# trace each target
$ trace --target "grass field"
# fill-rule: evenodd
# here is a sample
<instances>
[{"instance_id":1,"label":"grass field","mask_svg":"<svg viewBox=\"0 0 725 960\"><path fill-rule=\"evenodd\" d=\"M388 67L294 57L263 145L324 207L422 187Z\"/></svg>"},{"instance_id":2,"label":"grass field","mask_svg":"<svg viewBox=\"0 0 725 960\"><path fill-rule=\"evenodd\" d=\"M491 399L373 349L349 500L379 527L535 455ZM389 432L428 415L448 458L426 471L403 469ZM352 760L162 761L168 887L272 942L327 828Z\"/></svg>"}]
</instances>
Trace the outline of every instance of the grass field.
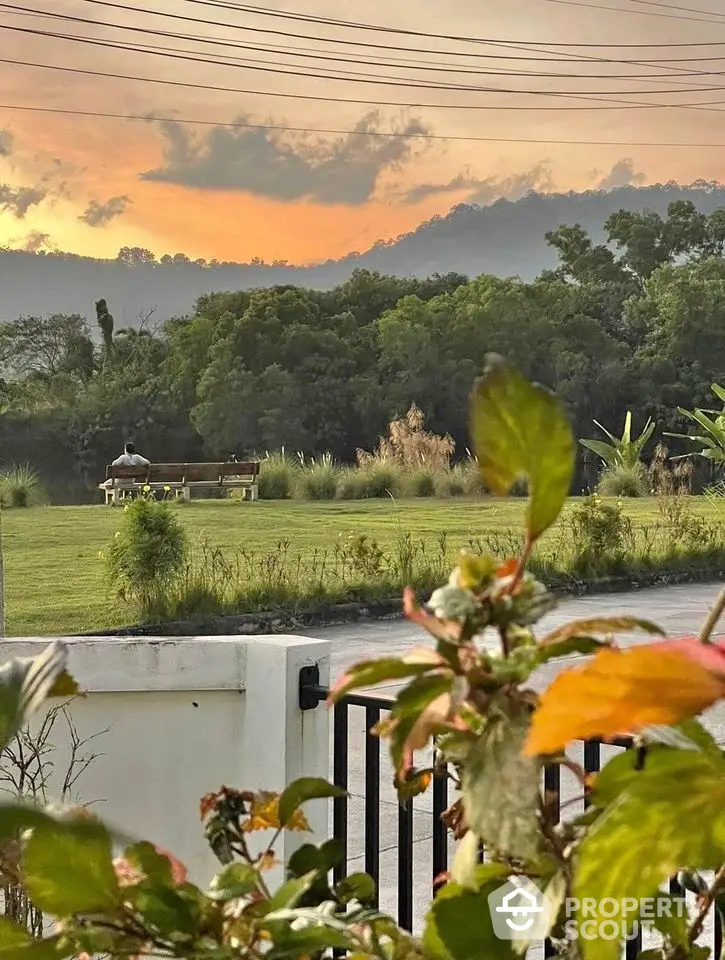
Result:
<instances>
[{"instance_id":1,"label":"grass field","mask_svg":"<svg viewBox=\"0 0 725 960\"><path fill-rule=\"evenodd\" d=\"M177 506L193 541L205 534L213 545L231 553L242 546L260 552L275 549L280 540L290 540L290 554L308 554L329 549L352 534L365 533L386 548L406 532L434 546L443 533L451 550L465 546L470 539L520 528L525 506L525 500L426 500L378 500L328 503L199 501ZM104 579L104 566L98 556L115 533L123 515L119 510L98 506L80 507L42 507L3 511L7 634L16 636L73 633L120 626L133 618L113 596ZM654 500L631 500L625 509L636 527L656 522L657 510ZM713 521L723 515L703 498L692 498L693 510Z\"/></svg>"}]
</instances>

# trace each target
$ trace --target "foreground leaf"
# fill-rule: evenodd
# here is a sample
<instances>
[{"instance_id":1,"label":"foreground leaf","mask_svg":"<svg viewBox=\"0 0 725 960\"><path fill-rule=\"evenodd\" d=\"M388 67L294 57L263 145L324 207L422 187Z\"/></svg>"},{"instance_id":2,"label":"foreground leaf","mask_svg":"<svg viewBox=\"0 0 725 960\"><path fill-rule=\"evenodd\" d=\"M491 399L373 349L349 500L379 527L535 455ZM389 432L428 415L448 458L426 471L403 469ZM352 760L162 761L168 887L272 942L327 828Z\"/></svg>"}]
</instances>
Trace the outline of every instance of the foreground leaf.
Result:
<instances>
[{"instance_id":1,"label":"foreground leaf","mask_svg":"<svg viewBox=\"0 0 725 960\"><path fill-rule=\"evenodd\" d=\"M475 385L471 401L471 433L475 452L485 484L495 495L507 495L516 481L525 477L528 481L530 498L527 514L527 530L530 540L535 540L556 520L569 493L573 476L575 452L573 436L562 406L556 398L543 387L529 383L520 372L495 355L489 355L484 375Z\"/></svg>"},{"instance_id":2,"label":"foreground leaf","mask_svg":"<svg viewBox=\"0 0 725 960\"><path fill-rule=\"evenodd\" d=\"M595 924L605 918L597 914L599 904L631 898L635 901L657 895L660 884L681 869L701 870L717 869L725 860L725 764L704 754L662 749L671 755L665 768L645 767L605 812L595 822L581 843L575 863L573 896L594 904ZM617 941L598 940L579 942L586 960L614 960L620 954ZM677 783L686 785L686 789L676 789ZM607 918L612 916L607 906Z\"/></svg>"},{"instance_id":3,"label":"foreground leaf","mask_svg":"<svg viewBox=\"0 0 725 960\"><path fill-rule=\"evenodd\" d=\"M572 740L614 736L635 732L649 726L672 725L698 714L725 694L725 676L714 673L691 656L689 650L674 641L631 648L623 651L608 649L600 651L589 663L559 674L542 696L534 716L526 748L527 755L557 753ZM722 664L722 653L714 653Z\"/></svg>"},{"instance_id":4,"label":"foreground leaf","mask_svg":"<svg viewBox=\"0 0 725 960\"><path fill-rule=\"evenodd\" d=\"M48 697L55 683L65 670L67 659L67 647L58 640L49 645L43 653L34 658L19 658L11 660L0 667L0 749L4 748L27 721L42 705Z\"/></svg>"},{"instance_id":5,"label":"foreground leaf","mask_svg":"<svg viewBox=\"0 0 725 960\"><path fill-rule=\"evenodd\" d=\"M345 796L345 790L331 784L323 778L306 777L298 779L288 785L279 798L278 818L281 826L286 826L293 820L294 814L298 811L302 804L310 800Z\"/></svg>"},{"instance_id":6,"label":"foreground leaf","mask_svg":"<svg viewBox=\"0 0 725 960\"><path fill-rule=\"evenodd\" d=\"M31 939L25 928L6 917L2 916L0 919L0 955L3 950L13 947L16 947L28 943Z\"/></svg>"},{"instance_id":7,"label":"foreground leaf","mask_svg":"<svg viewBox=\"0 0 725 960\"><path fill-rule=\"evenodd\" d=\"M427 672L432 669L433 664L430 660L426 661L407 662L401 658L384 658L376 660L361 662L349 669L348 673L339 679L331 690L328 699L330 703L335 703L352 690L367 687L384 682L416 676Z\"/></svg>"},{"instance_id":8,"label":"foreground leaf","mask_svg":"<svg viewBox=\"0 0 725 960\"><path fill-rule=\"evenodd\" d=\"M25 942L4 948L0 945L0 960L66 960L69 956L68 947L61 947L61 938L57 936L45 939L29 939Z\"/></svg>"},{"instance_id":9,"label":"foreground leaf","mask_svg":"<svg viewBox=\"0 0 725 960\"><path fill-rule=\"evenodd\" d=\"M442 960L511 960L514 956L510 941L499 939L495 933L489 908L488 896L502 885L509 873L507 868L499 864L486 864L477 866L474 882L474 890L450 881L437 895L427 916L423 940L424 945L431 955Z\"/></svg>"},{"instance_id":10,"label":"foreground leaf","mask_svg":"<svg viewBox=\"0 0 725 960\"><path fill-rule=\"evenodd\" d=\"M249 864L238 862L230 865L212 879L207 896L213 900L223 901L240 898L246 896L250 893L259 889L260 883L259 876L256 870Z\"/></svg>"},{"instance_id":11,"label":"foreground leaf","mask_svg":"<svg viewBox=\"0 0 725 960\"><path fill-rule=\"evenodd\" d=\"M631 617L600 617L574 620L554 630L541 640L540 646L548 646L577 636L608 635L639 630L651 634L664 636L664 632L652 622L642 619Z\"/></svg>"},{"instance_id":12,"label":"foreground leaf","mask_svg":"<svg viewBox=\"0 0 725 960\"><path fill-rule=\"evenodd\" d=\"M120 892L113 864L111 838L104 826L98 820L84 819L52 821L34 829L25 845L23 856L24 884L31 899L40 910L61 917L73 914L98 913L113 909L119 904Z\"/></svg>"},{"instance_id":13,"label":"foreground leaf","mask_svg":"<svg viewBox=\"0 0 725 960\"><path fill-rule=\"evenodd\" d=\"M575 655L588 656L610 646L610 644L592 637L584 636L571 636L565 639L539 646L536 650L536 662L540 664L545 663L553 659Z\"/></svg>"},{"instance_id":14,"label":"foreground leaf","mask_svg":"<svg viewBox=\"0 0 725 960\"><path fill-rule=\"evenodd\" d=\"M539 795L540 764L535 760L523 754L523 748L529 729L529 712L521 711L517 716L493 718L472 748L462 772L462 789L464 809L469 829L481 837L485 845L500 854L528 861L535 861L539 855L542 840L537 814Z\"/></svg>"}]
</instances>

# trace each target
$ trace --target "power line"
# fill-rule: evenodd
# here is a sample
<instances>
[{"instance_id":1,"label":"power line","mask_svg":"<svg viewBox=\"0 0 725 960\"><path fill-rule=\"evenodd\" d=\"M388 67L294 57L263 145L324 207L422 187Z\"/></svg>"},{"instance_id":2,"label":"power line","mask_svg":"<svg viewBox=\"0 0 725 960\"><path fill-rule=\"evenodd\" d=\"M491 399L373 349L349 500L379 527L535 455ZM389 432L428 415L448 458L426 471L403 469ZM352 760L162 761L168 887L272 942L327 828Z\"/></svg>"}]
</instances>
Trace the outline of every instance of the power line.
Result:
<instances>
[{"instance_id":1,"label":"power line","mask_svg":"<svg viewBox=\"0 0 725 960\"><path fill-rule=\"evenodd\" d=\"M583 55L578 58L573 54L560 53L556 56L523 56L508 54L473 53L469 51L438 51L427 48L411 47L376 43L369 41L322 37L315 35L302 34L298 31L283 30L230 23L226 21L213 20L176 13L164 12L134 5L134 6L109 0L81 0L84 2L126 12L144 14L163 18L183 21L208 26L216 26L256 33L270 34L289 38L309 40L316 42L401 52L422 53L438 56L452 56L480 59L511 60L535 62L585 63L592 61L623 64L649 64L683 62L702 62L710 60L723 60L725 57L700 57L656 59L643 59L635 61ZM725 40L721 43L693 44L691 46L725 46ZM506 41L505 48L510 51L512 41ZM545 50L538 50L538 54L554 52ZM46 16L61 16L48 12ZM663 47L681 46L664 44Z\"/></svg>"},{"instance_id":2,"label":"power line","mask_svg":"<svg viewBox=\"0 0 725 960\"><path fill-rule=\"evenodd\" d=\"M312 134L415 139L437 141L576 146L608 146L620 148L646 147L696 149L725 149L725 143L701 142L623 141L555 139L537 138L510 138L418 133L407 133L403 131L379 131L301 127L276 124L266 124L235 121L219 121L206 119L163 116L151 113L145 114L131 114L13 104L0 104L0 110L95 118L101 118L152 123L172 123L182 125L193 125Z\"/></svg>"},{"instance_id":3,"label":"power line","mask_svg":"<svg viewBox=\"0 0 725 960\"><path fill-rule=\"evenodd\" d=\"M632 95L669 95L683 93L688 89L706 92L725 92L724 85L686 87L682 90L663 89L633 91L625 90L606 90L584 95L578 90L548 90L433 83L401 77L349 73L340 75L322 74L310 70L286 69L266 64L262 61L253 62L249 60L237 63L225 63L217 59L196 55L192 52L174 53L167 49L148 49L142 46L81 36L12 25L0 24L0 29L56 39L170 59L270 73L278 75L330 80L337 82L359 83L440 91L467 92L546 97L560 97L606 103L628 104L629 101L616 100L612 97Z\"/></svg>"},{"instance_id":4,"label":"power line","mask_svg":"<svg viewBox=\"0 0 725 960\"><path fill-rule=\"evenodd\" d=\"M607 79L613 80L622 79L639 81L665 79L662 73L652 74L599 74L559 73L547 71L468 69L456 64L433 64L423 61L413 61L391 57L392 63L378 63L380 58L363 60L344 56L338 57L310 49L278 46L274 47L246 44L217 37L209 37L114 23L52 12L43 11L7 3L0 3L0 8L25 15L44 17L82 24L107 27L111 29L162 37L234 49L281 55L287 54L308 59L323 60L341 63L353 63L371 66L389 66L427 72L459 73L469 75L537 77L547 79L584 79L588 80ZM699 71L682 71L682 75L687 77L724 75L725 71ZM588 58L583 61L572 62L597 63L597 58ZM175 52L196 52L175 48L164 47ZM230 60L227 54L218 54ZM713 59L724 60L725 56ZM565 59L559 62L571 62Z\"/></svg>"},{"instance_id":5,"label":"power line","mask_svg":"<svg viewBox=\"0 0 725 960\"><path fill-rule=\"evenodd\" d=\"M458 35L434 33L324 17L292 11L283 11L241 3L218 2L220 0L185 0L185 2L235 12L240 12L267 17L272 17L337 27L403 35L458 42L535 47L544 45L569 48L636 48L640 49L722 45L725 41L719 43L705 42L657 43L625 43L613 44L584 42L532 41L466 37ZM550 0L553 2L565 2L565 0ZM574 4L575 0L566 0ZM584 6L589 4L575 3Z\"/></svg>"},{"instance_id":6,"label":"power line","mask_svg":"<svg viewBox=\"0 0 725 960\"><path fill-rule=\"evenodd\" d=\"M589 3L584 0L545 0L545 2L579 7L594 10L602 10L612 12L661 18L672 20L690 21L721 25L725 25L725 21L716 19L706 19L702 17L692 16L685 16L674 14L660 13L651 11L637 10L615 7L597 3ZM634 0L634 2L640 2L640 0ZM660 4L652 4L656 6L660 6Z\"/></svg>"},{"instance_id":7,"label":"power line","mask_svg":"<svg viewBox=\"0 0 725 960\"><path fill-rule=\"evenodd\" d=\"M627 2L648 6L654 6L660 8L664 8L691 13L703 14L716 17L724 17L724 15L715 11L705 10L663 2L655 2L655 0L627 0Z\"/></svg>"},{"instance_id":8,"label":"power line","mask_svg":"<svg viewBox=\"0 0 725 960\"><path fill-rule=\"evenodd\" d=\"M612 100L590 96L580 96L576 98L592 101L604 100L606 106L560 106L538 105L453 104L384 101L361 98L347 98L240 88L150 77L142 77L53 64L39 63L0 57L0 63L82 75L133 81L186 88L247 95L322 102L360 104L377 107L487 111L582 111L664 109L694 109L710 112L724 112L718 108L725 100L702 101L680 104ZM546 96L565 96L554 93ZM330 79L325 76L318 79Z\"/></svg>"}]
</instances>

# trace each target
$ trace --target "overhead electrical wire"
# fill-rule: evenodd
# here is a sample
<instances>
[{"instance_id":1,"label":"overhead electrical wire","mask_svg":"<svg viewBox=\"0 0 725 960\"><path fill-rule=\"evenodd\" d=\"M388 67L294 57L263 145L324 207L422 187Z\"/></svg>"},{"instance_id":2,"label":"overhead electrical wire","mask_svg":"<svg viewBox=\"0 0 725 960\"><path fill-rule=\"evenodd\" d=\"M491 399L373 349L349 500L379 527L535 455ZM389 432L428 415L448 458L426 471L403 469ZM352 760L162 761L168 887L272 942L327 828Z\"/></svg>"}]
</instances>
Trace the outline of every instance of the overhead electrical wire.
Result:
<instances>
[{"instance_id":1,"label":"overhead electrical wire","mask_svg":"<svg viewBox=\"0 0 725 960\"><path fill-rule=\"evenodd\" d=\"M426 62L391 59L392 63L380 63L375 60L354 58L350 56L336 56L307 48L273 47L242 43L218 37L208 37L133 25L128 25L96 20L0 2L0 10L6 10L24 15L38 16L86 25L107 27L111 29L180 40L219 47L280 55L290 55L301 58L371 66L389 66L396 68L438 73L456 73L468 75L538 77L545 79L632 80L639 82L647 80L663 80L668 79L663 73L652 74L604 74L560 73L548 71L474 69L454 64L433 64ZM680 74L684 77L725 76L725 70L719 71L706 70L684 71ZM583 62L596 64L598 60L588 58ZM175 52L196 52L166 47ZM218 54L228 59L228 54ZM717 59L725 61L725 56Z\"/></svg>"},{"instance_id":2,"label":"overhead electrical wire","mask_svg":"<svg viewBox=\"0 0 725 960\"><path fill-rule=\"evenodd\" d=\"M537 56L523 56L512 54L473 53L469 51L439 51L423 48L394 45L302 34L297 31L289 31L257 27L195 17L177 13L165 12L108 0L81 0L85 2L133 14L141 13L166 19L179 20L207 26L216 26L255 33L267 33L277 36L341 45L402 52L421 53L438 56L451 56L490 60L512 60L529 62L584 63L597 62L617 64L663 64L662 69L668 69L664 64L716 61L725 60L725 55L705 57L697 56L682 58L640 58L636 61L625 59L586 55L577 56L559 52L558 56L541 56L549 51L541 50ZM69 15L45 11L41 15L67 19ZM94 23L99 21L80 18L85 22ZM3 4L9 8L17 5ZM33 15L41 12L32 10ZM716 43L707 45L724 46ZM124 25L113 24L120 27Z\"/></svg>"},{"instance_id":3,"label":"overhead electrical wire","mask_svg":"<svg viewBox=\"0 0 725 960\"><path fill-rule=\"evenodd\" d=\"M725 112L719 108L725 100L699 101L688 103L656 103L637 101L620 101L609 98L579 95L575 98L595 102L596 106L554 106L537 104L536 106L490 104L428 103L374 100L363 98L351 98L239 88L152 77L142 77L125 74L6 58L0 58L0 63L42 69L59 72L203 90L247 95L333 103L346 103L379 107L383 106L414 109L441 109L463 111L599 111L606 110L693 109L709 112ZM544 96L570 96L565 94L548 93Z\"/></svg>"},{"instance_id":4,"label":"overhead electrical wire","mask_svg":"<svg viewBox=\"0 0 725 960\"><path fill-rule=\"evenodd\" d=\"M698 22L712 24L725 25L725 21L721 19L706 19L702 17L694 16L687 16L663 13L645 10L637 10L610 6L598 3L589 3L584 0L545 0L545 2L570 6L574 6L587 9L598 10L643 16L662 18L670 20L674 20ZM716 13L712 16L718 16Z\"/></svg>"},{"instance_id":5,"label":"overhead electrical wire","mask_svg":"<svg viewBox=\"0 0 725 960\"><path fill-rule=\"evenodd\" d=\"M664 0L626 0L626 2L635 3L647 6L653 6L661 9L664 8L691 13L695 13L709 15L719 17L725 17L725 14L721 14L714 11L705 10L696 8L669 3Z\"/></svg>"},{"instance_id":6,"label":"overhead electrical wire","mask_svg":"<svg viewBox=\"0 0 725 960\"><path fill-rule=\"evenodd\" d=\"M80 0L83 2L136 14L141 13L168 19L182 20L208 26L220 26L229 29L242 29L249 32L264 33L299 39L378 49L465 57L495 59L538 60L543 58L514 56L466 51L438 51L422 48L375 43L371 41L324 37L305 34L295 31L230 23L226 21L212 20L174 12L169 12L107 0ZM725 47L725 41L664 44L563 44L541 41L479 40L465 42L502 46L506 49L527 49L532 46L539 47L563 46L568 47L595 47L612 49L694 47ZM576 62L571 56L556 50L560 58L555 62ZM435 34L421 34L435 39L446 38ZM611 62L629 63L629 60L612 59ZM530 52L544 53L553 52L544 49ZM234 13L237 8L226 7L222 7ZM278 15L292 17L292 14L283 14L277 10ZM591 58L582 56L582 62L586 62ZM695 57L687 60L700 60L705 58ZM610 61L606 58L595 57L599 59ZM330 25L337 25L333 20Z\"/></svg>"},{"instance_id":7,"label":"overhead electrical wire","mask_svg":"<svg viewBox=\"0 0 725 960\"><path fill-rule=\"evenodd\" d=\"M242 3L221 2L221 0L183 0L186 2L201 6L274 18L280 18L348 29L354 29L459 42L500 45L529 46L535 47L544 45L571 48L591 47L600 49L607 48L662 48L719 45L711 42L652 43L606 43L508 40L500 38L495 39L436 33L325 17L293 11L284 11ZM551 0L551 2L565 2L565 0Z\"/></svg>"},{"instance_id":8,"label":"overhead electrical wire","mask_svg":"<svg viewBox=\"0 0 725 960\"><path fill-rule=\"evenodd\" d=\"M27 27L4 24L0 24L0 30L51 38L80 44L120 50L165 58L254 71L278 75L322 79L337 82L348 82L449 92L465 92L544 97L550 97L625 104L629 102L611 98L630 95L670 95L688 92L688 88L682 89L651 89L635 91L621 90L603 90L584 94L578 90L548 90L454 84L429 83L423 80L415 80L402 77L387 77L383 75L345 75L320 74L310 70L292 69L283 69L279 66L258 62L223 63L210 57L199 56L192 53L175 53L167 49L149 49L136 45ZM725 92L725 86L721 84L710 86L700 85L689 87L689 91L706 92Z\"/></svg>"},{"instance_id":9,"label":"overhead electrical wire","mask_svg":"<svg viewBox=\"0 0 725 960\"><path fill-rule=\"evenodd\" d=\"M423 140L575 146L608 146L620 148L644 147L696 149L725 149L725 143L667 141L627 141L489 137L424 133L410 133L403 131L381 131L301 127L289 125L216 120L173 116L161 116L155 113L141 114L125 114L99 111L0 103L1 110L120 120L207 126L297 133L389 138L419 139Z\"/></svg>"}]
</instances>

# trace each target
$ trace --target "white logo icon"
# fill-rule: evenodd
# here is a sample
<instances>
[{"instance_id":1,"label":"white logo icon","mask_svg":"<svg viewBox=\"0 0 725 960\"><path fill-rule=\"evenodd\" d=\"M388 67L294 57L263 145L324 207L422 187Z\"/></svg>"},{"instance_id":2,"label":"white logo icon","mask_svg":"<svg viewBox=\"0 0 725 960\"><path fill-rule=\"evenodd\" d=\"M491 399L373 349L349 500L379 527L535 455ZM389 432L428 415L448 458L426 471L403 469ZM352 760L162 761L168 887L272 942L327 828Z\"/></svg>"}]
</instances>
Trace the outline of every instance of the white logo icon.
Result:
<instances>
[{"instance_id":1,"label":"white logo icon","mask_svg":"<svg viewBox=\"0 0 725 960\"><path fill-rule=\"evenodd\" d=\"M545 938L548 932L551 909L548 899L528 878L515 876L488 896L489 906L495 934L499 939L532 941Z\"/></svg>"}]
</instances>

